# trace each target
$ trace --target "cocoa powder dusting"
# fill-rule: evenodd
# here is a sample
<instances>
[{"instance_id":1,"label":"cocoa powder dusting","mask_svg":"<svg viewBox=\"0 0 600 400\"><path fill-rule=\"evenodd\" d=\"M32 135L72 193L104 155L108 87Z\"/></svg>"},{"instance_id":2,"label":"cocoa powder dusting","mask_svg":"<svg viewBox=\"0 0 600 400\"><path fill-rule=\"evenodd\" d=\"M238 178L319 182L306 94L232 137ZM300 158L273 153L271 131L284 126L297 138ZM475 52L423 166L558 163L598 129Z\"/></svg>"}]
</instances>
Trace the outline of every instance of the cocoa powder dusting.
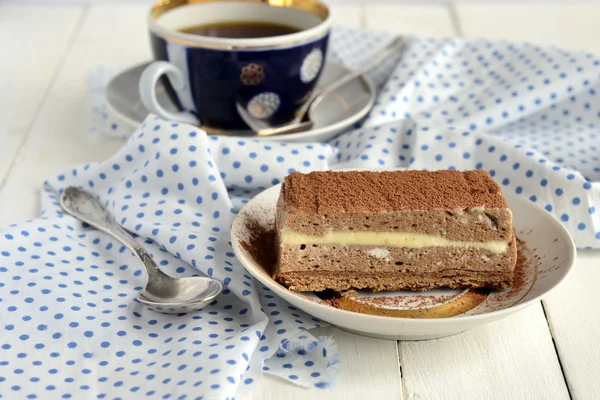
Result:
<instances>
[{"instance_id":1,"label":"cocoa powder dusting","mask_svg":"<svg viewBox=\"0 0 600 400\"><path fill-rule=\"evenodd\" d=\"M422 295L417 297L411 296L397 296L393 297L383 296L368 299L362 298L355 299L355 300L363 303L381 306L396 307L406 307L410 305L414 308L443 304L452 299L456 295L440 296L424 296Z\"/></svg>"},{"instance_id":2,"label":"cocoa powder dusting","mask_svg":"<svg viewBox=\"0 0 600 400\"><path fill-rule=\"evenodd\" d=\"M538 265L539 261L531 250L527 247L526 242L517 238L517 258L516 265L514 270L512 287L508 290L496 294L490 297L486 303L488 309L492 310L509 307L521 301L529 292L532 288L536 280L540 277L538 273Z\"/></svg>"},{"instance_id":3,"label":"cocoa powder dusting","mask_svg":"<svg viewBox=\"0 0 600 400\"><path fill-rule=\"evenodd\" d=\"M526 262L528 261L528 257L523 253L523 247L525 246L525 242L518 240L517 258L516 263L514 271L513 280L512 290L519 290L527 284L526 279L526 273L525 268L527 267Z\"/></svg>"},{"instance_id":4,"label":"cocoa powder dusting","mask_svg":"<svg viewBox=\"0 0 600 400\"><path fill-rule=\"evenodd\" d=\"M383 172L367 171L329 171L313 172L306 174L295 172L285 177L282 192L287 213L312 214L371 212L387 212L405 210L430 210L461 209L478 206L484 206L488 208L508 208L499 186L488 173L482 170L464 171L425 171L412 170Z\"/></svg>"},{"instance_id":5,"label":"cocoa powder dusting","mask_svg":"<svg viewBox=\"0 0 600 400\"><path fill-rule=\"evenodd\" d=\"M249 252L257 263L269 274L272 275L274 270L277 259L276 244L276 234L274 226L266 226L255 219L249 217L246 223L246 227L250 233L248 241L240 241L241 246Z\"/></svg>"},{"instance_id":6,"label":"cocoa powder dusting","mask_svg":"<svg viewBox=\"0 0 600 400\"><path fill-rule=\"evenodd\" d=\"M476 307L485 301L490 293L490 289L482 288L469 291L464 295L457 298L454 302L446 304L442 304L427 308L403 310L383 308L374 306L357 301L347 297L338 296L322 301L322 303L340 309L365 314L399 318L446 318L456 316Z\"/></svg>"}]
</instances>

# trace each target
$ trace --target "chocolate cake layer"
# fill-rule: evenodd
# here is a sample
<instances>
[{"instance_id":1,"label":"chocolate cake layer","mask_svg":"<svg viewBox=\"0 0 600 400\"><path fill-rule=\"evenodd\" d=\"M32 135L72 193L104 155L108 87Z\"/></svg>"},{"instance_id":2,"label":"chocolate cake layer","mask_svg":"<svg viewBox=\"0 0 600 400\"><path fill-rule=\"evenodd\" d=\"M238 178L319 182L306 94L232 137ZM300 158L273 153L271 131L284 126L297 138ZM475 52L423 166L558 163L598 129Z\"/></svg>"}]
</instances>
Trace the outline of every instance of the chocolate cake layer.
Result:
<instances>
[{"instance_id":1,"label":"chocolate cake layer","mask_svg":"<svg viewBox=\"0 0 600 400\"><path fill-rule=\"evenodd\" d=\"M485 171L460 171L398 171L393 172L315 172L308 174L293 173L285 179L277 207L276 224L278 235L278 262L275 273L276 279L294 290L322 290L326 275L326 288L341 290L353 287L386 290L405 288L417 289L443 286L462 287L488 286L502 288L510 284L516 260L516 250L511 213L499 187ZM368 283L358 284L361 276Z\"/></svg>"},{"instance_id":2,"label":"chocolate cake layer","mask_svg":"<svg viewBox=\"0 0 600 400\"><path fill-rule=\"evenodd\" d=\"M434 172L414 171L399 171L395 172L315 172L308 174L294 173L287 177L281 193L278 211L285 220L285 229L309 235L322 235L331 230L343 231L412 232L439 235L451 240L468 241L509 240L512 227L512 215L498 186L485 171L438 171ZM415 183L419 176L423 178L423 183Z\"/></svg>"},{"instance_id":3,"label":"chocolate cake layer","mask_svg":"<svg viewBox=\"0 0 600 400\"><path fill-rule=\"evenodd\" d=\"M446 269L460 269L485 272L503 272L507 270L506 266L516 262L516 243L512 241L506 253L494 254L482 249L466 247L431 247L415 249L403 247L347 246L342 246L333 244L281 245L282 252L280 261L284 265L294 265L293 270L298 272L321 271L326 271L343 273L348 272L362 272L366 273L374 271L389 273L403 273L440 272Z\"/></svg>"},{"instance_id":4,"label":"chocolate cake layer","mask_svg":"<svg viewBox=\"0 0 600 400\"><path fill-rule=\"evenodd\" d=\"M279 282L292 291L322 291L328 289L339 291L350 289L369 289L375 292L401 290L412 290L416 291L427 290L443 287L447 287L455 289L489 287L496 289L504 289L512 286L512 277L505 274L490 274L484 277L479 272L465 271L450 271L446 273L414 274L409 275L400 273L388 274L376 273L355 273L339 274L332 272L320 272L309 275L305 273L297 272L282 273L278 277Z\"/></svg>"},{"instance_id":5,"label":"chocolate cake layer","mask_svg":"<svg viewBox=\"0 0 600 400\"><path fill-rule=\"evenodd\" d=\"M322 290L326 289L340 290L369 288L376 291L405 289L420 290L443 286L458 287L479 287L484 286L500 289L510 286L516 261L516 243L512 240L506 253L493 254L485 250L465 247L434 247L419 249L396 247L389 248L366 246L340 246L325 244L318 244L294 246L282 245L280 262L284 265L294 265L293 270L282 269L275 277L292 290ZM362 278L372 276L372 279L359 282ZM373 286L374 278L378 283Z\"/></svg>"}]
</instances>

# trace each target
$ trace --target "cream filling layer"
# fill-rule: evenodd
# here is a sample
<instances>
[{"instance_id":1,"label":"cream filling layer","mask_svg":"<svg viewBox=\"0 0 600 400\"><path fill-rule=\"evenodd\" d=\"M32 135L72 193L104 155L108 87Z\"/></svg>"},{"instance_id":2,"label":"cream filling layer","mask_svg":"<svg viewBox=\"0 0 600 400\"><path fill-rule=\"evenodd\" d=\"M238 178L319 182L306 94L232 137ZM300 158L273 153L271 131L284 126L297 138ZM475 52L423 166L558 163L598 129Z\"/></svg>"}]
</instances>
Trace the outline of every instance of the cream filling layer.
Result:
<instances>
[{"instance_id":1,"label":"cream filling layer","mask_svg":"<svg viewBox=\"0 0 600 400\"><path fill-rule=\"evenodd\" d=\"M325 235L321 236L306 235L283 229L281 233L281 238L282 244L292 245L313 244L338 244L343 246L348 245L381 246L416 248L437 247L467 247L483 249L495 254L500 254L506 251L508 247L508 242L502 241L496 241L478 242L449 240L440 236L427 234L402 232L365 232L343 231L329 231Z\"/></svg>"}]
</instances>

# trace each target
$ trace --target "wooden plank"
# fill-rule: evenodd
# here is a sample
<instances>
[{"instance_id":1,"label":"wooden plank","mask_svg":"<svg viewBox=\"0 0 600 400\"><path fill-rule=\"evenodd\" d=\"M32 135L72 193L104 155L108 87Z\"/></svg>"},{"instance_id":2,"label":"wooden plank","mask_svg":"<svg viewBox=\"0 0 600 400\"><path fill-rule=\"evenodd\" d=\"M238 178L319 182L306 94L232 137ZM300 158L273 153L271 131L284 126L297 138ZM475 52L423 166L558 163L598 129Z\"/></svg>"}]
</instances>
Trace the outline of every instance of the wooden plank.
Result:
<instances>
[{"instance_id":1,"label":"wooden plank","mask_svg":"<svg viewBox=\"0 0 600 400\"><path fill-rule=\"evenodd\" d=\"M452 16L447 4L398 4L394 5L388 4L370 4L365 8L366 15L365 19L367 28L387 31L400 34L405 34L431 36L452 36L457 34L453 24Z\"/></svg>"},{"instance_id":2,"label":"wooden plank","mask_svg":"<svg viewBox=\"0 0 600 400\"><path fill-rule=\"evenodd\" d=\"M39 191L44 179L70 166L101 160L108 157L122 145L121 140L106 140L101 142L88 134L90 109L89 98L89 74L92 67L97 64L118 65L140 62L151 57L145 26L145 12L147 6L123 6L115 13L115 5L94 7L89 10L84 22L56 79L52 84L17 160L0 193L0 209L12 211L0 213L0 226L37 216L39 209L38 203Z\"/></svg>"},{"instance_id":3,"label":"wooden plank","mask_svg":"<svg viewBox=\"0 0 600 400\"><path fill-rule=\"evenodd\" d=\"M332 19L332 23L335 25L357 28L361 27L361 19L362 7L358 5L336 4L330 5Z\"/></svg>"},{"instance_id":4,"label":"wooden plank","mask_svg":"<svg viewBox=\"0 0 600 400\"><path fill-rule=\"evenodd\" d=\"M600 42L596 39L600 34L600 27L598 23L600 16L600 4L593 2L584 2L576 4L557 2L542 2L530 4L517 4L509 2L505 4L491 4L459 3L455 4L457 17L465 37L484 37L494 39L505 39L515 41L528 41L540 44L557 45L568 49L592 52L600 52Z\"/></svg>"},{"instance_id":5,"label":"wooden plank","mask_svg":"<svg viewBox=\"0 0 600 400\"><path fill-rule=\"evenodd\" d=\"M568 399L568 392L552 342L551 336L541 306L537 306L507 319L450 338L421 342L400 342L400 350L405 398L444 399L461 399L468 395L472 398L533 398ZM441 5L415 5L411 8L404 6L380 6L367 8L367 26L402 33L412 33L435 36L460 34L462 25L455 24L449 8Z\"/></svg>"},{"instance_id":6,"label":"wooden plank","mask_svg":"<svg viewBox=\"0 0 600 400\"><path fill-rule=\"evenodd\" d=\"M362 400L366 399L397 400L402 399L402 391L396 346L396 342L392 341L373 339L357 335L332 327L318 329L316 335L333 335L339 347L341 358L339 380L334 388L325 390L309 390L296 387L280 379L267 376L244 399L250 399L273 400L299 398L303 400L319 400L324 398L334 400Z\"/></svg>"},{"instance_id":7,"label":"wooden plank","mask_svg":"<svg viewBox=\"0 0 600 400\"><path fill-rule=\"evenodd\" d=\"M0 135L2 142L0 149L0 181L2 181L23 141L29 132L32 122L49 87L51 81L61 63L69 41L83 12L83 7L24 7L0 5L0 47L3 55L0 64L0 87L2 91L0 98Z\"/></svg>"},{"instance_id":8,"label":"wooden plank","mask_svg":"<svg viewBox=\"0 0 600 400\"><path fill-rule=\"evenodd\" d=\"M600 399L600 350L597 344L600 337L600 299L597 294L600 286L600 259L598 251L578 251L578 263L573 273L565 284L557 289L544 303L546 313L562 365L573 399Z\"/></svg>"},{"instance_id":9,"label":"wooden plank","mask_svg":"<svg viewBox=\"0 0 600 400\"><path fill-rule=\"evenodd\" d=\"M544 303L545 311L555 344L570 392L573 399L600 399L600 382L597 378L600 374L600 347L591 344L597 343L600 334L600 322L599 316L600 300L597 295L597 289L600 284L600 270L598 266L600 259L598 252L580 251L576 269L567 282L548 298ZM558 45L568 49L595 52L600 52L600 44L596 39L600 32L597 22L600 17L600 5L592 3L574 4L546 4L496 5L456 4L458 19L466 36L484 36L490 38Z\"/></svg>"},{"instance_id":10,"label":"wooden plank","mask_svg":"<svg viewBox=\"0 0 600 400\"><path fill-rule=\"evenodd\" d=\"M538 304L505 319L455 336L436 340L420 342L402 342L400 348L400 357L402 365L405 398L440 399L448 400L469 398L478 399L570 399L552 343L541 306Z\"/></svg>"}]
</instances>

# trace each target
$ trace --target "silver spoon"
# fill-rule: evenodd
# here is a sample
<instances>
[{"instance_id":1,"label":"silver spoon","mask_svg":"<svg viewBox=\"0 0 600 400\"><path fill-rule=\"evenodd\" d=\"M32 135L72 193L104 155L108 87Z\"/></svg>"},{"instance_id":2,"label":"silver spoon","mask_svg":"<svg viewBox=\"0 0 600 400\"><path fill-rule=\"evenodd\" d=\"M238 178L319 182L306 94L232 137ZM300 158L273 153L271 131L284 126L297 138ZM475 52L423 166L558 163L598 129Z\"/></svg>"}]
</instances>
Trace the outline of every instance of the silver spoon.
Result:
<instances>
[{"instance_id":1,"label":"silver spoon","mask_svg":"<svg viewBox=\"0 0 600 400\"><path fill-rule=\"evenodd\" d=\"M221 293L223 287L220 281L206 277L195 277L173 278L162 272L143 247L121 226L116 222L114 218L91 193L77 187L68 187L63 192L60 198L60 204L63 210L78 219L110 235L122 243L134 253L146 270L148 277L145 289L140 293L138 301L157 311L176 314L196 311L203 308Z\"/></svg>"},{"instance_id":2,"label":"silver spoon","mask_svg":"<svg viewBox=\"0 0 600 400\"><path fill-rule=\"evenodd\" d=\"M295 118L286 124L276 127L272 127L266 122L252 116L240 103L236 103L236 107L238 112L246 124L259 136L269 136L278 134L299 132L308 130L312 128L314 124L310 119L311 114L322 100L340 87L368 72L378 66L384 60L391 55L399 53L404 46L404 40L400 37L396 37L373 59L367 64L361 68L353 71L331 83L320 90L315 90L309 98L296 113Z\"/></svg>"}]
</instances>

